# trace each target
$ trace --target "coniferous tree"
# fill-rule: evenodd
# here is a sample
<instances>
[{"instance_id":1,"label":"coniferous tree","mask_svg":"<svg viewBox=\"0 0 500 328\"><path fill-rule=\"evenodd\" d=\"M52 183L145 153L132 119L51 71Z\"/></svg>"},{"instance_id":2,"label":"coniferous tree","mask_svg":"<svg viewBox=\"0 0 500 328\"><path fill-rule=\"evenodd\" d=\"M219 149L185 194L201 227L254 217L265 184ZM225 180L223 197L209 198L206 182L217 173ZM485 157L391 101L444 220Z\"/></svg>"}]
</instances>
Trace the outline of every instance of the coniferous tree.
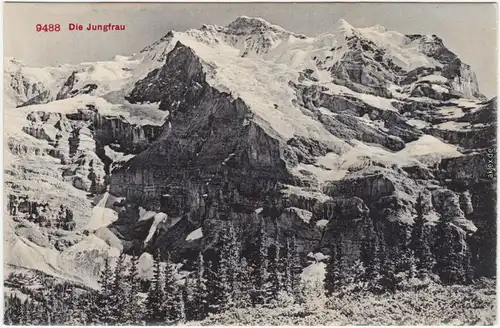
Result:
<instances>
[{"instance_id":1,"label":"coniferous tree","mask_svg":"<svg viewBox=\"0 0 500 328\"><path fill-rule=\"evenodd\" d=\"M436 242L435 246L436 252L436 262L435 269L441 280L445 284L462 283L465 279L465 274L463 264L463 257L454 247L454 240L453 231L451 225L450 226L451 218L447 214L443 214L440 218L436 226Z\"/></svg>"},{"instance_id":2,"label":"coniferous tree","mask_svg":"<svg viewBox=\"0 0 500 328\"><path fill-rule=\"evenodd\" d=\"M240 274L241 269L239 265L240 263L241 249L241 245L238 241L236 232L232 223L230 223L228 227L228 232L227 245L226 247L228 255L227 261L228 269L228 279L230 287L232 303L228 305L231 307L235 305L236 301L236 295L240 293L240 284L238 278Z\"/></svg>"},{"instance_id":3,"label":"coniferous tree","mask_svg":"<svg viewBox=\"0 0 500 328\"><path fill-rule=\"evenodd\" d=\"M239 257L239 248L232 223L226 223L221 236L218 255L218 260L214 265L214 269L206 268L215 272L209 274L209 278L207 282L207 286L210 292L210 311L214 313L222 312L235 305L235 296L239 288L237 280Z\"/></svg>"},{"instance_id":4,"label":"coniferous tree","mask_svg":"<svg viewBox=\"0 0 500 328\"><path fill-rule=\"evenodd\" d=\"M29 303L28 299L25 299L24 302L21 303L21 309L20 311L21 315L21 319L20 324L25 325L31 325L32 322L31 321L29 315Z\"/></svg>"},{"instance_id":5,"label":"coniferous tree","mask_svg":"<svg viewBox=\"0 0 500 328\"><path fill-rule=\"evenodd\" d=\"M191 276L187 276L184 281L184 285L182 291L182 296L184 304L184 308L185 320L187 321L191 321L196 319L193 317L194 309L195 302L194 291L195 284L192 277Z\"/></svg>"},{"instance_id":6,"label":"coniferous tree","mask_svg":"<svg viewBox=\"0 0 500 328\"><path fill-rule=\"evenodd\" d=\"M65 283L65 289L64 287L65 293L64 302L67 306L65 313L65 324L70 325L83 325L85 320L82 313L85 309L79 307L80 303L79 298L77 294L76 289L74 285L70 283Z\"/></svg>"},{"instance_id":7,"label":"coniferous tree","mask_svg":"<svg viewBox=\"0 0 500 328\"><path fill-rule=\"evenodd\" d=\"M207 313L219 313L219 306L221 302L220 298L221 296L220 282L219 271L217 267L217 264L210 260L208 260L204 268L204 277L207 294L206 293L207 307Z\"/></svg>"},{"instance_id":8,"label":"coniferous tree","mask_svg":"<svg viewBox=\"0 0 500 328\"><path fill-rule=\"evenodd\" d=\"M399 241L398 250L398 256L393 256L391 260L393 261L395 273L403 272L407 272L409 269L411 259L410 258L411 254L411 250L409 246L410 242L409 230L407 224L401 223L397 232L397 237Z\"/></svg>"},{"instance_id":9,"label":"coniferous tree","mask_svg":"<svg viewBox=\"0 0 500 328\"><path fill-rule=\"evenodd\" d=\"M131 266L127 276L126 275L126 280L128 287L126 291L127 295L125 304L124 305L124 323L130 325L136 325L140 323L143 316L143 311L141 302L139 294L140 290L140 286L138 266L138 256L133 256L131 260Z\"/></svg>"},{"instance_id":10,"label":"coniferous tree","mask_svg":"<svg viewBox=\"0 0 500 328\"><path fill-rule=\"evenodd\" d=\"M296 298L301 297L301 280L300 276L302 269L300 262L295 236L288 236L286 239L285 256L284 260L283 283L283 290Z\"/></svg>"},{"instance_id":11,"label":"coniferous tree","mask_svg":"<svg viewBox=\"0 0 500 328\"><path fill-rule=\"evenodd\" d=\"M466 284L469 284L473 282L475 274L474 273L474 268L472 264L472 253L470 247L467 245L463 258L464 264L463 264L465 276L464 279Z\"/></svg>"},{"instance_id":12,"label":"coniferous tree","mask_svg":"<svg viewBox=\"0 0 500 328\"><path fill-rule=\"evenodd\" d=\"M234 291L238 288L236 279L237 269L239 262L239 246L238 246L234 229L232 223L227 223L223 234L221 251L219 257L219 261L218 272L220 293L219 298L219 310L221 311L234 306Z\"/></svg>"},{"instance_id":13,"label":"coniferous tree","mask_svg":"<svg viewBox=\"0 0 500 328\"><path fill-rule=\"evenodd\" d=\"M270 297L275 300L278 298L279 293L283 290L282 285L282 268L280 254L280 244L276 241L271 249L271 256L269 268L269 277L270 293Z\"/></svg>"},{"instance_id":14,"label":"coniferous tree","mask_svg":"<svg viewBox=\"0 0 500 328\"><path fill-rule=\"evenodd\" d=\"M290 264L291 282L292 294L296 302L302 302L304 297L304 292L303 287L301 283L301 279L302 267L300 263L300 259L297 245L295 235L290 236Z\"/></svg>"},{"instance_id":15,"label":"coniferous tree","mask_svg":"<svg viewBox=\"0 0 500 328\"><path fill-rule=\"evenodd\" d=\"M84 325L90 324L94 324L98 323L94 314L96 307L96 301L98 297L98 292L91 290L87 290L84 294L78 297L76 304L77 308L82 309L83 313L81 315L81 324Z\"/></svg>"},{"instance_id":16,"label":"coniferous tree","mask_svg":"<svg viewBox=\"0 0 500 328\"><path fill-rule=\"evenodd\" d=\"M6 320L9 324L16 325L21 325L23 324L22 309L22 303L20 298L13 294L9 296L6 300L5 307L5 316Z\"/></svg>"},{"instance_id":17,"label":"coniferous tree","mask_svg":"<svg viewBox=\"0 0 500 328\"><path fill-rule=\"evenodd\" d=\"M353 284L357 285L355 289L362 289L366 282L365 279L365 273L366 269L363 264L362 261L358 260L356 261L355 261L352 267L348 270L343 271L343 272L348 272L348 276L344 273L342 275L343 281L347 281L349 284ZM345 261L342 261L343 265L345 266Z\"/></svg>"},{"instance_id":18,"label":"coniferous tree","mask_svg":"<svg viewBox=\"0 0 500 328\"><path fill-rule=\"evenodd\" d=\"M283 276L283 283L282 281L284 291L288 294L291 295L293 294L292 281L292 267L293 263L291 245L291 237L287 237L286 239L285 252L285 262Z\"/></svg>"},{"instance_id":19,"label":"coniferous tree","mask_svg":"<svg viewBox=\"0 0 500 328\"><path fill-rule=\"evenodd\" d=\"M426 221L424 217L424 213L423 198L421 194L419 194L415 208L417 213L414 223L411 235L410 248L412 250L415 257L416 267L419 275L422 276L431 273L434 266L434 260L430 245L427 236L425 228Z\"/></svg>"},{"instance_id":20,"label":"coniferous tree","mask_svg":"<svg viewBox=\"0 0 500 328\"><path fill-rule=\"evenodd\" d=\"M95 306L93 313L94 313L93 322L100 323L108 324L114 322L114 316L112 306L112 295L113 273L111 269L110 261L107 256L104 260L104 266L101 272L100 281L101 288L97 295L94 306ZM51 305L49 308L53 309L55 307Z\"/></svg>"},{"instance_id":21,"label":"coniferous tree","mask_svg":"<svg viewBox=\"0 0 500 328\"><path fill-rule=\"evenodd\" d=\"M202 320L206 315L208 310L207 299L207 292L205 282L205 268L203 254L200 250L200 252L197 259L196 266L195 278L193 292L193 304L191 312L191 316L193 320Z\"/></svg>"},{"instance_id":22,"label":"coniferous tree","mask_svg":"<svg viewBox=\"0 0 500 328\"><path fill-rule=\"evenodd\" d=\"M125 282L125 278L127 274L124 266L125 254L121 253L117 260L114 272L114 279L113 283L111 287L111 296L110 294L111 302L111 310L113 313L113 321L107 324L119 323L123 320L125 313L124 311L127 303L128 303L132 300L126 299L127 294Z\"/></svg>"},{"instance_id":23,"label":"coniferous tree","mask_svg":"<svg viewBox=\"0 0 500 328\"><path fill-rule=\"evenodd\" d=\"M245 308L251 305L251 299L250 295L253 287L250 275L250 268L246 259L246 258L242 257L239 266L239 270L237 274L238 288L235 295L236 306L240 308Z\"/></svg>"},{"instance_id":24,"label":"coniferous tree","mask_svg":"<svg viewBox=\"0 0 500 328\"><path fill-rule=\"evenodd\" d=\"M43 309L42 305L38 300L32 299L31 298L30 305L30 313L29 313L32 326L33 325L43 325L45 324L43 320ZM64 324L69 323L73 323L69 320ZM79 323L78 321L75 323Z\"/></svg>"},{"instance_id":25,"label":"coniferous tree","mask_svg":"<svg viewBox=\"0 0 500 328\"><path fill-rule=\"evenodd\" d=\"M265 304L268 299L266 284L268 279L268 241L267 234L265 228L265 223L263 218L261 218L260 226L260 230L258 242L258 250L257 261L253 270L254 274L255 284L254 282L255 290L255 295L254 299L256 304Z\"/></svg>"},{"instance_id":26,"label":"coniferous tree","mask_svg":"<svg viewBox=\"0 0 500 328\"><path fill-rule=\"evenodd\" d=\"M163 271L163 297L162 310L164 313L165 318L171 321L175 321L178 315L176 312L176 297L178 293L178 289L176 285L175 270L170 258L170 254L167 253L165 268Z\"/></svg>"},{"instance_id":27,"label":"coniferous tree","mask_svg":"<svg viewBox=\"0 0 500 328\"><path fill-rule=\"evenodd\" d=\"M154 259L153 274L153 278L149 288L145 306L146 306L146 322L153 324L158 324L164 321L164 313L162 310L162 306L164 298L163 287L164 287L162 279L163 277L163 272L160 260L160 255L159 251L156 251Z\"/></svg>"},{"instance_id":28,"label":"coniferous tree","mask_svg":"<svg viewBox=\"0 0 500 328\"><path fill-rule=\"evenodd\" d=\"M51 308L55 313L54 318L53 316L54 323L63 324L68 324L73 317L70 317L74 300L74 286L68 283L54 284L51 290L51 297L56 299L55 305L56 304L55 308Z\"/></svg>"},{"instance_id":29,"label":"coniferous tree","mask_svg":"<svg viewBox=\"0 0 500 328\"><path fill-rule=\"evenodd\" d=\"M345 273L347 269L345 263L342 246L342 242L339 237L331 246L331 252L326 268L326 272L324 281L325 289L327 296L331 296L335 292L339 291L341 286L345 284Z\"/></svg>"},{"instance_id":30,"label":"coniferous tree","mask_svg":"<svg viewBox=\"0 0 500 328\"><path fill-rule=\"evenodd\" d=\"M380 242L380 250L379 254L380 258L380 272L379 285L374 285L372 291L377 292L387 292L385 291L395 292L397 283L396 276L396 266L393 260L386 250L384 243Z\"/></svg>"},{"instance_id":31,"label":"coniferous tree","mask_svg":"<svg viewBox=\"0 0 500 328\"><path fill-rule=\"evenodd\" d=\"M23 301L22 309L23 325L27 325L28 326L33 324L32 317L32 305L29 299L25 299L24 303Z\"/></svg>"},{"instance_id":32,"label":"coniferous tree","mask_svg":"<svg viewBox=\"0 0 500 328\"><path fill-rule=\"evenodd\" d=\"M364 235L361 241L361 260L365 268L365 276L364 278L368 285L373 285L373 283L377 283L379 279L380 268L379 255L379 247L378 238L375 231L371 218L368 217L364 219L363 226L363 231Z\"/></svg>"},{"instance_id":33,"label":"coniferous tree","mask_svg":"<svg viewBox=\"0 0 500 328\"><path fill-rule=\"evenodd\" d=\"M184 289L185 285L181 286L183 287L178 287L178 291L177 293L174 297L174 308L172 321L178 324L180 323L184 323L186 320L186 306L184 296Z\"/></svg>"},{"instance_id":34,"label":"coniferous tree","mask_svg":"<svg viewBox=\"0 0 500 328\"><path fill-rule=\"evenodd\" d=\"M42 283L41 295L42 309L42 322L48 325L58 324L54 322L54 318L55 314L53 309L55 309L57 305L56 302L56 298L53 294L53 284L52 280L43 280ZM99 313L94 312L95 316L97 317Z\"/></svg>"},{"instance_id":35,"label":"coniferous tree","mask_svg":"<svg viewBox=\"0 0 500 328\"><path fill-rule=\"evenodd\" d=\"M411 248L409 252L408 265L408 278L414 278L418 275L418 271L415 257L414 252Z\"/></svg>"}]
</instances>

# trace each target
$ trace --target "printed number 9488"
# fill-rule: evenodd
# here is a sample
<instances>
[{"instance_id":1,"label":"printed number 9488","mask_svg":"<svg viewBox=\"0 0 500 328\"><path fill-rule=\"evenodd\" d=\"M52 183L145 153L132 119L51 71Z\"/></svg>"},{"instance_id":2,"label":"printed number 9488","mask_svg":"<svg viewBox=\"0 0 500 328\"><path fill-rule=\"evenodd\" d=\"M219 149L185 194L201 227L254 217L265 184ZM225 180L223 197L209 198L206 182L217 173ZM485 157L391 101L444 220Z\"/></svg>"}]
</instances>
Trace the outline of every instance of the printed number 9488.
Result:
<instances>
[{"instance_id":1,"label":"printed number 9488","mask_svg":"<svg viewBox=\"0 0 500 328\"><path fill-rule=\"evenodd\" d=\"M43 31L44 32L59 32L60 30L60 24L36 24L36 31L39 32Z\"/></svg>"}]
</instances>

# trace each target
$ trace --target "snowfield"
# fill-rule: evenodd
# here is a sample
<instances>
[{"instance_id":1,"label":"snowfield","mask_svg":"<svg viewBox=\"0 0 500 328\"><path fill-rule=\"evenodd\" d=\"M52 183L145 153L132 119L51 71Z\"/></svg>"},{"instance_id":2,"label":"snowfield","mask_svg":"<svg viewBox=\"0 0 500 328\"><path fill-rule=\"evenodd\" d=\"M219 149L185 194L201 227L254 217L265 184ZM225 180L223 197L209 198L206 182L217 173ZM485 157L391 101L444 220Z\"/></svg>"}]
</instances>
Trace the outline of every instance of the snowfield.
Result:
<instances>
[{"instance_id":1,"label":"snowfield","mask_svg":"<svg viewBox=\"0 0 500 328\"><path fill-rule=\"evenodd\" d=\"M5 152L5 176L6 194L23 195L34 201L50 203L54 208L64 205L71 208L76 227L72 232L41 228L43 242L37 243L27 235L20 235L15 226L34 228L22 220L6 216L4 226L6 254L5 262L9 267L41 271L49 275L97 288L100 267L105 257L117 257L125 246L109 226L119 220L120 210L115 204L124 200L109 193L107 187L95 193L83 185L91 170L101 169L99 179L110 178L104 173L106 160L108 173L121 163L133 160L136 154L119 152L114 144L99 147L93 128L88 126L56 127L54 123L28 118L35 113L56 114L64 117L90 107L103 116L115 117L133 125L162 127L167 122L171 113L160 109L160 103L133 104L124 99L140 79L165 64L166 57L178 41L189 48L200 58L209 85L243 101L255 115L250 118L281 145L293 138L301 137L326 145L327 150L306 163L296 159L293 167L287 167L290 173L301 178L310 173L317 189L288 185L284 186L280 193L323 201L332 200L319 190L328 182L341 180L351 173L372 167L375 162L387 167L436 165L441 159L462 156L461 148L427 134L417 134L402 150L394 151L375 143L343 139L332 134L318 118L318 112L332 119L339 115L324 107L308 109L298 104L298 91L291 86L319 87L323 96L343 96L370 109L356 117L355 123L370 127L391 141L402 142L400 137L389 134L392 122L407 114L402 108L406 101L438 105L439 101L426 97L411 97L394 84L385 86L393 95L385 97L359 92L333 82L331 69L348 52L347 37L358 36L374 43L398 66L407 72L420 67L443 67L440 62L422 53L421 43L410 41L403 34L378 26L363 28L355 28L342 19L331 31L313 38L289 32L279 27L258 19L267 28L263 33L252 33L233 24L226 27L207 25L200 29L171 33L134 56L117 56L111 60L40 68L30 67L13 58L4 58L4 84L6 88L4 100L4 148L11 150ZM405 119L408 125L424 132L426 128L464 131L472 128L470 124L453 121L478 107L477 99L450 99L437 112L442 123L432 125L425 116ZM140 242L146 247L154 242L156 233L173 228L182 218L141 208L135 222L148 225L147 236ZM316 252L312 257L317 261L303 269L302 279L313 284L321 282L325 274L325 255ZM437 73L421 77L411 84L426 83L438 93L448 93L447 79ZM153 264L152 254L144 253L139 258L140 275L150 278ZM184 240L195 245L208 232L201 227L188 233ZM313 212L290 206L304 224L312 223ZM60 149L75 151L69 163L64 163L67 158L55 151ZM47 237L63 240L65 244L59 251ZM329 220L319 220L314 225L324 230ZM78 142L73 143L70 131L78 131ZM345 323L345 316L334 320L325 324ZM299 80L305 71L309 71L311 79ZM222 163L226 165L235 153L231 153ZM149 178L138 174L133 179L140 180ZM260 207L254 210L257 217L264 209Z\"/></svg>"}]
</instances>

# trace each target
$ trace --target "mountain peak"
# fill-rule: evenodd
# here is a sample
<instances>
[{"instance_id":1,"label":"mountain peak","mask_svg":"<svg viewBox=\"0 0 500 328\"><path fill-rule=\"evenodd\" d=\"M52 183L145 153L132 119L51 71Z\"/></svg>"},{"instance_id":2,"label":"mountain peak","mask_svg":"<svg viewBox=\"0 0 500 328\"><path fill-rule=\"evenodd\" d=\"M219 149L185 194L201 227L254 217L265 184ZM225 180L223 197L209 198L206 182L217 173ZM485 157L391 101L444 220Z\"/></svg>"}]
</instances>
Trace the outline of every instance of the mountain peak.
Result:
<instances>
[{"instance_id":1,"label":"mountain peak","mask_svg":"<svg viewBox=\"0 0 500 328\"><path fill-rule=\"evenodd\" d=\"M14 57L4 57L4 71L7 72L17 71L20 67L25 66L23 62L19 60Z\"/></svg>"},{"instance_id":2,"label":"mountain peak","mask_svg":"<svg viewBox=\"0 0 500 328\"><path fill-rule=\"evenodd\" d=\"M343 19L340 19L337 24L338 26L339 27L347 29L352 29L354 28L350 23Z\"/></svg>"},{"instance_id":3,"label":"mountain peak","mask_svg":"<svg viewBox=\"0 0 500 328\"><path fill-rule=\"evenodd\" d=\"M341 32L343 34L350 35L355 33L355 31L357 31L355 27L350 24L350 23L343 19L340 19L335 25L335 31Z\"/></svg>"},{"instance_id":4,"label":"mountain peak","mask_svg":"<svg viewBox=\"0 0 500 328\"><path fill-rule=\"evenodd\" d=\"M266 26L270 26L271 24L264 19L259 17L251 17L243 15L238 17L233 21L226 26L229 27L233 27L250 26L255 27Z\"/></svg>"},{"instance_id":5,"label":"mountain peak","mask_svg":"<svg viewBox=\"0 0 500 328\"><path fill-rule=\"evenodd\" d=\"M226 26L226 28L236 34L249 34L257 32L264 30L270 30L274 32L280 32L284 33L291 34L291 32L287 31L281 27L270 23L264 19L258 17L240 16Z\"/></svg>"},{"instance_id":6,"label":"mountain peak","mask_svg":"<svg viewBox=\"0 0 500 328\"><path fill-rule=\"evenodd\" d=\"M372 27L372 29L380 32L387 32L387 29L381 25L380 24L376 24L376 25Z\"/></svg>"}]
</instances>

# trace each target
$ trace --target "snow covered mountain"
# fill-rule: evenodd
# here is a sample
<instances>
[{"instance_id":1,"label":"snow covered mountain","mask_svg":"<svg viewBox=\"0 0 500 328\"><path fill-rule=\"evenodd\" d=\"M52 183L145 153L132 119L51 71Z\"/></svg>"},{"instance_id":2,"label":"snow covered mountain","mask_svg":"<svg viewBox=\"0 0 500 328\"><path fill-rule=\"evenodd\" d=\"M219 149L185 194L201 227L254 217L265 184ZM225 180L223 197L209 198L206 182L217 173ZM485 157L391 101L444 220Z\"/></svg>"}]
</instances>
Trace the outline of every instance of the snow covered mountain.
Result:
<instances>
[{"instance_id":1,"label":"snow covered mountain","mask_svg":"<svg viewBox=\"0 0 500 328\"><path fill-rule=\"evenodd\" d=\"M327 252L332 240L344 235L351 262L359 258L362 219L371 218L393 257L398 255L404 242L403 231L414 222L416 196L423 194L430 228L441 216L449 216L454 226L452 243L473 248L477 273L489 276L488 265L493 259L491 227L494 217L495 184L487 165L489 151L496 143L496 99L488 101L480 93L474 72L436 36L406 35L380 27L356 28L341 20L331 31L314 38L291 32L260 19L241 16L225 27L209 25L183 32L172 31L137 54L108 61L32 69L13 59L4 60L6 165L5 174L8 218L6 262L11 270L32 269L95 287L97 270L104 255L143 253L144 276L151 265L150 254L157 249L170 252L179 263L192 259L193 250L208 249L218 240L221 222L232 219L245 246L250 252L262 218L272 237L281 241L287 234L296 234L303 256L311 252ZM76 227L68 229L67 221L74 221Z\"/></svg>"}]
</instances>

